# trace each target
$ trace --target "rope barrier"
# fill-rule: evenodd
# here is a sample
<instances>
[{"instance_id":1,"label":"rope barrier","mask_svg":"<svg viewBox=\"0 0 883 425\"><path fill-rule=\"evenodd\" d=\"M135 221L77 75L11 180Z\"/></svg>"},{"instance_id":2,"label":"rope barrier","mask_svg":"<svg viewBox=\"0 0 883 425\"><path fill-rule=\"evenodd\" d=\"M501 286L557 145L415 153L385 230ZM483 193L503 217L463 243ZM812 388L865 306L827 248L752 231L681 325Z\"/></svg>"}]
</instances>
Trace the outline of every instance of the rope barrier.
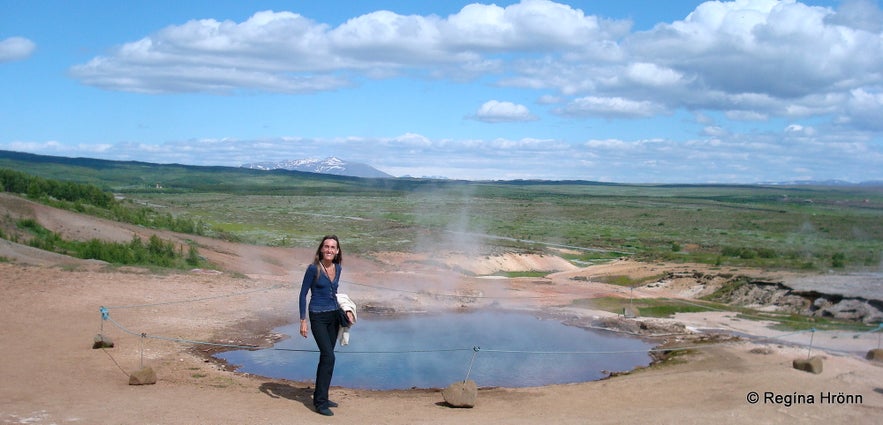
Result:
<instances>
[{"instance_id":1,"label":"rope barrier","mask_svg":"<svg viewBox=\"0 0 883 425\"><path fill-rule=\"evenodd\" d=\"M447 348L445 349L428 349L408 350L386 351L340 351L337 353L346 354L368 354L372 355L387 354L405 354L428 353L438 353L449 352L468 351L472 349L468 348Z\"/></svg>"},{"instance_id":2,"label":"rope barrier","mask_svg":"<svg viewBox=\"0 0 883 425\"><path fill-rule=\"evenodd\" d=\"M102 351L106 354L122 373L128 377L130 375L117 361L110 353L107 349L102 347Z\"/></svg>"},{"instance_id":3,"label":"rope barrier","mask_svg":"<svg viewBox=\"0 0 883 425\"><path fill-rule=\"evenodd\" d=\"M274 347L261 348L253 345L247 345L223 343L219 343L181 338L168 337L136 332L127 328L108 315L102 317L108 321L125 333L142 338L146 338L171 342L196 345L202 345L226 348L247 350L262 349L289 352L303 352L318 353L319 351L315 349L298 349ZM434 349L412 350L388 351L343 351L338 353L351 354L400 354L419 353L446 352L467 351L471 349L467 348L454 348L452 349Z\"/></svg>"},{"instance_id":4,"label":"rope barrier","mask_svg":"<svg viewBox=\"0 0 883 425\"><path fill-rule=\"evenodd\" d=\"M230 344L151 335L131 331L110 317L110 309L129 309L171 305L198 302L245 295L282 288L287 285L280 284L269 287L214 296L154 303L114 306L101 306L99 310L101 317L101 331L103 332L103 321L109 321L126 333L136 336L179 343L211 346L234 349L252 350L259 347L251 345ZM604 355L636 353L634 351L607 351L603 352L571 351L558 352L548 351L502 350L486 349L482 351L501 353L544 354L571 354ZM342 351L348 354L395 354L468 351L469 347L449 349L386 351ZM722 309L677 298L662 297L665 299L714 311L739 313L747 317L768 320L768 317L752 316L737 311ZM418 294L427 293L424 291L415 291L370 285L349 281L343 281L347 284L385 290ZM270 347L265 349L294 352L318 352L318 350L296 349ZM778 339L805 332L816 332L815 328L807 330L761 339ZM428 293L433 296L458 298L466 295ZM883 322L877 328L866 331L861 334L883 331ZM517 298L515 297L477 296L469 296L475 298ZM654 337L680 335L682 334L666 334L664 335L650 335ZM589 328L617 332L611 329L596 327ZM637 336L648 336L627 332L622 332ZM651 349L637 352L651 352L656 351ZM657 351L670 351L673 349L660 349ZM544 298L542 297L516 297L520 298ZM710 346L706 344L692 349ZM810 346L811 351L813 341L811 337ZM788 322L788 320L782 319L778 321ZM477 347L471 348L477 353ZM803 323L795 321L790 321L796 323Z\"/></svg>"},{"instance_id":5,"label":"rope barrier","mask_svg":"<svg viewBox=\"0 0 883 425\"><path fill-rule=\"evenodd\" d=\"M102 306L102 314L108 310L113 309L130 309L163 306L188 303L200 302L219 299L245 295L281 288L287 285L279 284L265 288L260 288L252 290L228 294L224 294L213 296L191 299L171 301L146 304L127 305L117 306Z\"/></svg>"},{"instance_id":6,"label":"rope barrier","mask_svg":"<svg viewBox=\"0 0 883 425\"><path fill-rule=\"evenodd\" d=\"M544 298L548 296L490 296L478 295L450 294L426 291L411 290L372 285L357 282L342 280L342 282L351 285L394 292L414 294L425 294L433 297L446 298L506 299L538 299ZM245 295L282 288L288 285L279 284L268 287L234 293L192 299L143 304L102 307L102 315L107 314L108 309L128 309L152 307L188 303L199 302ZM767 316L753 315L735 310L718 308L705 304L698 303L679 298L662 297L658 298L713 311L737 313L747 318L761 320L773 320L785 323L804 324L805 322L783 318L772 318ZM867 333L883 331L883 323L879 323L877 328L862 332Z\"/></svg>"},{"instance_id":7,"label":"rope barrier","mask_svg":"<svg viewBox=\"0 0 883 425\"><path fill-rule=\"evenodd\" d=\"M184 344L210 346L236 350L253 350L258 349L288 352L319 353L317 349L300 349L273 347L261 347L250 345L220 343L154 335L130 330L111 317L110 309L130 309L200 302L245 295L277 289L288 285L280 285L233 293L191 299L131 305L109 306L101 306L99 310L101 318L100 330L103 334L105 320L125 333L139 337L141 347L140 364L144 368L144 340L152 339ZM390 351L337 351L341 354L368 354L372 355L387 354L406 354L472 351L472 355L468 365L464 382L469 378L479 351L502 354L547 355L610 355L666 352L705 349L732 343L730 341L680 347L654 348L639 350L593 351L547 351L496 349L483 349L476 345L470 348L423 349ZM426 294L437 297L461 298L466 297L482 299L535 298L545 298L541 296L528 297L475 296L469 295L435 293L377 286L348 281L344 281L346 284L389 291L417 294ZM766 320L773 320L768 317L754 316L741 312L714 307L676 298L661 298L713 311L730 312L741 314L745 317ZM811 356L816 328L812 328L769 337L754 338L755 341L778 340L807 332L811 332L807 357ZM867 334L878 332L878 349L880 345L880 336L883 336L883 323L879 323L877 328L858 333L854 338ZM108 351L104 350L121 371L126 372ZM804 323L785 319L773 319L781 322ZM677 335L681 334L668 334L662 336ZM612 329L596 328L610 331Z\"/></svg>"},{"instance_id":8,"label":"rope barrier","mask_svg":"<svg viewBox=\"0 0 883 425\"><path fill-rule=\"evenodd\" d=\"M400 354L433 353L466 351L473 350L473 361L478 351L485 351L491 353L525 354L538 355L604 355L664 352L699 349L729 344L729 342L722 342L682 347L656 348L641 350L595 351L547 351L492 349L481 349L478 345L470 348L422 349L379 351L337 351L341 354ZM142 364L143 362L143 340L148 338L163 341L196 345L203 345L234 349L251 350L258 349L289 352L305 352L316 353L320 351L313 349L298 349L274 347L261 348L253 345L247 345L211 342L180 338L151 335L143 332L139 333L128 329L102 310L102 319L108 321L125 333L141 338L142 344ZM757 339L756 341L775 340L808 332L815 332L815 329L810 329ZM813 344L810 340L810 349Z\"/></svg>"},{"instance_id":9,"label":"rope barrier","mask_svg":"<svg viewBox=\"0 0 883 425\"><path fill-rule=\"evenodd\" d=\"M204 345L236 349L252 350L259 347L251 345L230 344L222 343L218 343L180 338L152 335L145 333L141 333L133 331L127 328L108 315L106 319L108 321L125 333L142 338L142 339L146 338L171 342L198 345ZM315 349L311 351L318 352Z\"/></svg>"}]
</instances>

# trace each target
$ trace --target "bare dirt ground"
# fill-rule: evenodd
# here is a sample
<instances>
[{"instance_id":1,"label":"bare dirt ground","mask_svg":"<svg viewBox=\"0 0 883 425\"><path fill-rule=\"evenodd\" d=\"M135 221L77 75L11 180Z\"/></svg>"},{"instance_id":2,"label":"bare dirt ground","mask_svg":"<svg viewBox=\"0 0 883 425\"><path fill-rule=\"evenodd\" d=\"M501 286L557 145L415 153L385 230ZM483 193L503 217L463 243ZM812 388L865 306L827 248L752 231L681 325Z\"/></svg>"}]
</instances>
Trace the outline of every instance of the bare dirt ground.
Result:
<instances>
[{"instance_id":1,"label":"bare dirt ground","mask_svg":"<svg viewBox=\"0 0 883 425\"><path fill-rule=\"evenodd\" d=\"M653 321L687 325L687 330L719 330L752 337L701 346L672 361L594 382L527 388L480 388L475 408L448 408L438 389L375 391L333 387L330 394L340 405L331 419L316 414L310 407L311 384L236 373L206 357L207 347L145 336L150 336L268 347L276 337L270 330L295 319L296 287L313 250L245 246L208 239L157 232L163 239L196 239L201 253L226 271L155 272L138 268L116 268L48 253L0 239L0 424L276 424L295 423L442 424L481 423L529 424L638 423L680 424L879 423L883 420L883 365L863 357L879 344L876 334L813 333L814 350L807 351L807 333L786 337L756 321L742 320L722 312L681 315L671 321ZM345 257L343 289L364 306L403 312L433 309L514 308L588 321L617 315L580 307L570 301L610 295L625 297L688 297L697 290L687 282L628 290L593 280L602 275L656 276L661 272L696 269L697 265L647 264L625 261L584 268L574 267L553 256L508 256L427 262L424 255L388 253L371 258ZM134 233L148 237L154 231L108 222L0 195L0 213L10 217L33 216L44 226L69 238L129 241ZM457 271L530 270L560 270L547 278L487 279L469 277ZM143 365L155 369L158 379L155 385L129 386L129 374ZM814 374L794 369L791 362L811 355L823 357L823 372ZM114 339L114 348L92 349L93 337L100 332ZM667 336L659 344L699 344L689 335ZM99 307L109 305L112 321L101 319Z\"/></svg>"}]
</instances>

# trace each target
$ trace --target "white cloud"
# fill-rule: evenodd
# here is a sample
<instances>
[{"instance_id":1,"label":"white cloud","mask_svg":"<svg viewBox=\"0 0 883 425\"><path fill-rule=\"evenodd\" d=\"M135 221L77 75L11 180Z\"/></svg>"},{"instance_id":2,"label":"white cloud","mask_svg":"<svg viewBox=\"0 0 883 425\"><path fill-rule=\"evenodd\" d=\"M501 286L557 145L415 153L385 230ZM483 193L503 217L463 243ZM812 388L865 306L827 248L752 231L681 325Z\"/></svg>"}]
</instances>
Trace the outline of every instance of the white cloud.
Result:
<instances>
[{"instance_id":1,"label":"white cloud","mask_svg":"<svg viewBox=\"0 0 883 425\"><path fill-rule=\"evenodd\" d=\"M769 117L768 115L760 112L748 110L731 110L725 112L726 117L732 120L741 121L766 121Z\"/></svg>"},{"instance_id":2,"label":"white cloud","mask_svg":"<svg viewBox=\"0 0 883 425\"><path fill-rule=\"evenodd\" d=\"M241 23L203 19L167 27L72 69L72 74L85 83L107 89L150 93L203 91L218 92L254 89L271 92L293 93L336 89L349 83L340 72L360 73L370 78L385 78L400 72L413 72L456 78L499 70L499 61L489 56L497 53L538 52L569 52L589 49L596 39L604 45L609 35L623 33L623 25L589 16L570 6L546 0L525 0L505 8L494 5L472 4L445 19L435 16L401 15L387 11L378 11L355 17L334 28L292 12L259 12Z\"/></svg>"},{"instance_id":3,"label":"white cloud","mask_svg":"<svg viewBox=\"0 0 883 425\"><path fill-rule=\"evenodd\" d=\"M608 31L618 31L616 26L604 27L597 17L585 15L582 11L566 5L546 0L527 0L505 8L493 4L489 5L474 3L466 6L457 14L451 16L444 24L445 36L451 46L468 50L489 51L532 50L546 51L550 48L555 49L582 47L594 39L605 36Z\"/></svg>"},{"instance_id":4,"label":"white cloud","mask_svg":"<svg viewBox=\"0 0 883 425\"><path fill-rule=\"evenodd\" d=\"M591 140L585 143L585 146L591 149L595 149L599 148L604 149L615 149L619 150L632 148L630 147L635 146L630 143L623 140L615 139L594 139L596 140Z\"/></svg>"},{"instance_id":5,"label":"white cloud","mask_svg":"<svg viewBox=\"0 0 883 425\"><path fill-rule=\"evenodd\" d=\"M811 135L814 131L811 127L805 127L799 124L791 124L787 126L784 131L787 134Z\"/></svg>"},{"instance_id":6,"label":"white cloud","mask_svg":"<svg viewBox=\"0 0 883 425\"><path fill-rule=\"evenodd\" d=\"M85 83L108 89L145 93L196 92L226 93L241 90L256 90L287 93L302 93L337 89L347 85L348 81L327 72L340 68L342 64L328 52L326 32L327 27L290 12L260 12L241 23L208 19L188 21L185 25L168 27L151 36L124 45L114 51L112 56L95 58L85 64L73 67L71 73ZM317 71L314 76L299 73Z\"/></svg>"},{"instance_id":7,"label":"white cloud","mask_svg":"<svg viewBox=\"0 0 883 425\"><path fill-rule=\"evenodd\" d=\"M479 121L490 123L513 122L533 121L538 118L531 113L526 106L504 101L491 100L481 105L477 112L474 114L473 118Z\"/></svg>"},{"instance_id":8,"label":"white cloud","mask_svg":"<svg viewBox=\"0 0 883 425\"><path fill-rule=\"evenodd\" d=\"M413 133L409 133L389 139L391 141L410 148L426 148L431 147L433 142L429 139L422 135Z\"/></svg>"},{"instance_id":9,"label":"white cloud","mask_svg":"<svg viewBox=\"0 0 883 425\"><path fill-rule=\"evenodd\" d=\"M630 118L649 117L664 112L664 106L648 101L638 101L620 97L606 97L588 96L575 99L567 105L556 110L556 113L567 116L598 116L610 118Z\"/></svg>"},{"instance_id":10,"label":"white cloud","mask_svg":"<svg viewBox=\"0 0 883 425\"><path fill-rule=\"evenodd\" d=\"M629 41L630 50L635 55L695 77L700 87L731 93L764 93L777 98L793 99L822 91L839 89L842 84L861 84L862 79L880 82L881 76L875 71L883 67L883 45L878 34L827 23L826 18L834 14L832 10L791 1L763 0L739 0L731 2L705 2L684 20L660 25L648 32L635 34Z\"/></svg>"},{"instance_id":11,"label":"white cloud","mask_svg":"<svg viewBox=\"0 0 883 425\"><path fill-rule=\"evenodd\" d=\"M586 117L629 118L670 114L679 109L722 112L727 120L762 121L778 118L823 117L843 125L871 131L882 130L874 114L879 108L862 109L868 102L864 93L875 94L883 84L883 28L881 8L869 0L846 0L838 10L808 5L794 0L745 0L704 2L682 20L659 23L648 31L632 32L628 21L615 21L592 15L572 6L547 0L525 0L508 6L474 3L447 17L398 14L384 10L356 16L336 27L290 12L261 11L242 22L202 19L166 27L71 69L72 75L84 83L106 89L146 93L202 92L227 93L255 91L296 94L341 89L372 79L417 76L461 82L480 77L505 88L524 88L541 91L540 104L559 103L553 113L577 119ZM523 120L537 117L512 110L494 114L481 110L474 117L487 121Z\"/></svg>"},{"instance_id":12,"label":"white cloud","mask_svg":"<svg viewBox=\"0 0 883 425\"><path fill-rule=\"evenodd\" d=\"M439 19L434 16L425 17L412 15L408 16L399 15L388 11L378 11L351 19L328 33L328 40L331 53L337 56L335 60L356 68L375 66L396 68L411 63L424 63L472 61L478 59L476 55L465 52L449 52L445 50Z\"/></svg>"},{"instance_id":13,"label":"white cloud","mask_svg":"<svg viewBox=\"0 0 883 425\"><path fill-rule=\"evenodd\" d=\"M652 63L639 62L628 65L626 73L630 79L637 83L648 86L669 86L681 83L683 79L683 74L670 68L660 66Z\"/></svg>"},{"instance_id":14,"label":"white cloud","mask_svg":"<svg viewBox=\"0 0 883 425\"><path fill-rule=\"evenodd\" d=\"M718 126L706 126L703 130L703 134L707 136L714 137L725 137L730 133L722 127Z\"/></svg>"},{"instance_id":15,"label":"white cloud","mask_svg":"<svg viewBox=\"0 0 883 425\"><path fill-rule=\"evenodd\" d=\"M0 40L0 63L22 60L28 58L36 50L36 44L32 41L26 38L20 37L11 37Z\"/></svg>"},{"instance_id":16,"label":"white cloud","mask_svg":"<svg viewBox=\"0 0 883 425\"><path fill-rule=\"evenodd\" d=\"M873 92L863 89L856 89L851 91L850 96L847 102L845 121L857 127L873 131L883 131L883 91Z\"/></svg>"}]
</instances>

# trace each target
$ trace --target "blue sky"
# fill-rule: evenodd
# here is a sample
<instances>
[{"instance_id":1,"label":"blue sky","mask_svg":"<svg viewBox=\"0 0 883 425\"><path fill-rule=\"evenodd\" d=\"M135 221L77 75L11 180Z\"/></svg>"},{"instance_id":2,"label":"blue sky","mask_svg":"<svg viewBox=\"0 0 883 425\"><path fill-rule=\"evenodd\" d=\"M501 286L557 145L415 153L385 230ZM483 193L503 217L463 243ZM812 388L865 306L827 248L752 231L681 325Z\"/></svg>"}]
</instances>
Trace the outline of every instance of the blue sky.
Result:
<instances>
[{"instance_id":1,"label":"blue sky","mask_svg":"<svg viewBox=\"0 0 883 425\"><path fill-rule=\"evenodd\" d=\"M471 180L568 179L637 183L749 183L798 180L883 180L883 10L876 0L820 1L741 0L726 2L632 0L555 2L542 0L484 2L362 1L0 1L0 149L49 155L200 165L239 165L252 162L330 157L366 163L394 176L439 176Z\"/></svg>"}]
</instances>

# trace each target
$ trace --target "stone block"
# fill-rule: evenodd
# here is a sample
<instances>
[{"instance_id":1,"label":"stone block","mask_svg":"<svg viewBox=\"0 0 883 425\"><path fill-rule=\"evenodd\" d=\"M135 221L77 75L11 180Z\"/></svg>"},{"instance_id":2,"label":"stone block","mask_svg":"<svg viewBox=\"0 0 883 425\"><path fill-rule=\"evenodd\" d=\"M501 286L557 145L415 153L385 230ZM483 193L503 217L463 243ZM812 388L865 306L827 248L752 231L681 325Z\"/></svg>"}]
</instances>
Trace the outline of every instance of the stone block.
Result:
<instances>
[{"instance_id":1,"label":"stone block","mask_svg":"<svg viewBox=\"0 0 883 425\"><path fill-rule=\"evenodd\" d=\"M797 359L793 360L793 368L796 369L816 374L822 373L823 365L822 358L818 356L816 356L806 359Z\"/></svg>"},{"instance_id":2,"label":"stone block","mask_svg":"<svg viewBox=\"0 0 883 425\"><path fill-rule=\"evenodd\" d=\"M877 348L879 349L875 349L869 350L866 356L867 359L870 360L879 362L883 362L883 349Z\"/></svg>"},{"instance_id":3,"label":"stone block","mask_svg":"<svg viewBox=\"0 0 883 425\"><path fill-rule=\"evenodd\" d=\"M104 335L100 334L96 334L93 341L92 349L107 348L113 348L114 344L112 340L108 337Z\"/></svg>"},{"instance_id":4,"label":"stone block","mask_svg":"<svg viewBox=\"0 0 883 425\"><path fill-rule=\"evenodd\" d=\"M155 384L157 380L156 373L152 368L148 367L143 367L137 371L130 374L129 385L146 385Z\"/></svg>"},{"instance_id":5,"label":"stone block","mask_svg":"<svg viewBox=\"0 0 883 425\"><path fill-rule=\"evenodd\" d=\"M471 408L475 406L477 395L477 386L475 382L471 380L467 380L454 383L449 386L442 391L442 394L446 403L454 407L462 407Z\"/></svg>"}]
</instances>

